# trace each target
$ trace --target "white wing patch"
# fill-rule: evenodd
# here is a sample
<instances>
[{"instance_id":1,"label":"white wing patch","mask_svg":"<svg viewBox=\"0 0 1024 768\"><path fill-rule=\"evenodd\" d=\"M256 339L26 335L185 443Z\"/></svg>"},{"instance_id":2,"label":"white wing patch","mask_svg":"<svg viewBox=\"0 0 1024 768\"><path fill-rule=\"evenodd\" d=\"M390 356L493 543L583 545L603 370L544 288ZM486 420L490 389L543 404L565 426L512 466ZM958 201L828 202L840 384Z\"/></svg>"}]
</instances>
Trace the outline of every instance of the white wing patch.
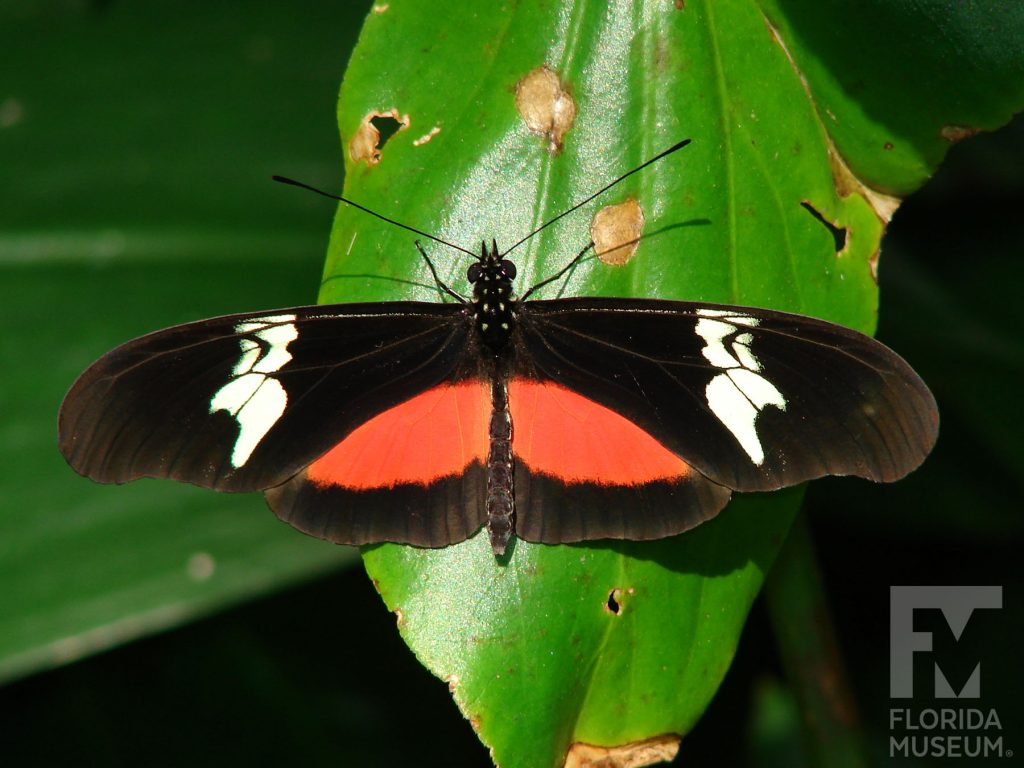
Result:
<instances>
[{"instance_id":1,"label":"white wing patch","mask_svg":"<svg viewBox=\"0 0 1024 768\"><path fill-rule=\"evenodd\" d=\"M785 411L786 400L778 389L760 373L761 365L751 349L752 333L740 333L740 327L756 326L759 322L757 318L739 313L715 309L699 309L697 313L700 317L695 326L696 333L707 343L701 353L713 366L722 370L707 386L705 393L710 409L721 422L735 437L754 464L760 466L764 460L764 453L755 425L758 414L769 404Z\"/></svg>"},{"instance_id":2,"label":"white wing patch","mask_svg":"<svg viewBox=\"0 0 1024 768\"><path fill-rule=\"evenodd\" d=\"M268 375L278 371L293 358L286 347L299 336L295 324L296 316L291 314L266 317L256 321L240 323L234 327L237 334L252 334L269 346L265 346L250 338L241 338L240 343L242 353L233 370L233 378L213 395L210 404L210 413L220 410L227 410L238 421L239 433L231 457L232 466L238 468L246 463L255 449L284 412L287 405L287 394L280 382Z\"/></svg>"}]
</instances>

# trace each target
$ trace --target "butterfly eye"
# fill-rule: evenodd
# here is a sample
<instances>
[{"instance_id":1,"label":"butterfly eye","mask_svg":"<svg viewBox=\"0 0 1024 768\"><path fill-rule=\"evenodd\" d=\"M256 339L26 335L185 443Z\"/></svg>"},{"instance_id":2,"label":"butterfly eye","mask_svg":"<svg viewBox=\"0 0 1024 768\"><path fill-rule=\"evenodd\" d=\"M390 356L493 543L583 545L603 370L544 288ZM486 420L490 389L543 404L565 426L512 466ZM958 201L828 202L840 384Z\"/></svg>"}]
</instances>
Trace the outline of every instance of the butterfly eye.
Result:
<instances>
[{"instance_id":1,"label":"butterfly eye","mask_svg":"<svg viewBox=\"0 0 1024 768\"><path fill-rule=\"evenodd\" d=\"M470 283L475 283L480 279L481 273L481 268L479 263L472 263L467 270L467 278Z\"/></svg>"},{"instance_id":2,"label":"butterfly eye","mask_svg":"<svg viewBox=\"0 0 1024 768\"><path fill-rule=\"evenodd\" d=\"M508 260L501 260L501 266L503 275L508 279L513 279L516 277L517 271L514 263Z\"/></svg>"}]
</instances>

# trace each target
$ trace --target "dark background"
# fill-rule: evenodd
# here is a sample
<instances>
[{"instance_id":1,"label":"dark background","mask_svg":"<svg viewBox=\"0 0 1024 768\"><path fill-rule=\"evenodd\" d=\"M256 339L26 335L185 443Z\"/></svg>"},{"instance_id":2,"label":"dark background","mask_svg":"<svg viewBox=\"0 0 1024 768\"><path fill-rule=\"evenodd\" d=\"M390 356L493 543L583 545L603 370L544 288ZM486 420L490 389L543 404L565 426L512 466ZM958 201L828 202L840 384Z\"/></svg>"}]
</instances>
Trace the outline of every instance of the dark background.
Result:
<instances>
[{"instance_id":1,"label":"dark background","mask_svg":"<svg viewBox=\"0 0 1024 768\"><path fill-rule=\"evenodd\" d=\"M265 179L278 172L336 189L342 177L334 110L339 78L367 5L314 3L285 18L264 3L153 3L128 21L115 4L50 2L0 9L8 53L19 53L0 75L0 169L5 179L0 229L52 228L56 210L62 230L118 224L151 224L180 231L258 232L239 247L264 248L275 231L298 246L281 256L279 281L245 275L244 261L181 277L185 316L203 290L235 289L218 311L309 302L318 280L332 209L310 196L283 194ZM937 653L956 687L981 658L983 705L998 710L1007 746L1024 748L1024 713L1019 705L1021 605L1022 376L1021 309L1024 191L1024 127L1019 120L1006 129L958 144L931 183L904 203L892 223L881 262L882 306L878 337L906 356L935 391L943 418L940 442L925 467L894 487L831 478L810 486L806 507L872 754L885 765L888 709L888 589L893 584L995 584L1004 586L1004 610L975 614L960 644L954 644L938 614L921 616L917 628L934 631ZM161 635L0 688L0 750L6 765L360 765L490 765L489 758L444 688L414 660L361 568L354 567ZM784 685L768 620L760 603L753 612L733 667L712 707L681 747L680 765L800 766L799 721ZM26 322L76 322L64 309L43 296ZM931 690L927 664L920 664L918 690ZM14 99L27 82L35 99Z\"/></svg>"}]
</instances>

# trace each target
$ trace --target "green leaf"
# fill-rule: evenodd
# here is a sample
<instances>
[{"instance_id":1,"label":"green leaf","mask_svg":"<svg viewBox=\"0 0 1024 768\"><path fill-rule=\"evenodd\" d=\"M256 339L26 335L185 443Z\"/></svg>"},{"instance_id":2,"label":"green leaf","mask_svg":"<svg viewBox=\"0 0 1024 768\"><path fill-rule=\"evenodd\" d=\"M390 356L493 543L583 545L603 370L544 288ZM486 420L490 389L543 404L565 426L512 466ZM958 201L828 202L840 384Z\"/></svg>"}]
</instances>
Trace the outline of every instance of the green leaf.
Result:
<instances>
[{"instance_id":1,"label":"green leaf","mask_svg":"<svg viewBox=\"0 0 1024 768\"><path fill-rule=\"evenodd\" d=\"M639 3L626 8L581 3L462 4L456 23L427 2L393 2L368 17L342 87L338 116L346 151L348 197L471 250L492 237L505 247L605 183L685 136L693 145L623 184L604 199L536 236L515 253L523 287L557 271L588 241L587 219L598 206L635 196L646 214L645 239L626 268L591 260L546 293L663 297L765 306L804 312L869 331L875 326L877 291L873 273L882 234L897 198L925 180L949 144L943 126L991 127L1005 121L1024 98L1017 17L987 37L962 30L984 16L985 3L957 13L953 3L905 4L883 14L916 35L912 46L869 36L862 8L828 4L831 14L745 0ZM732 657L743 621L800 500L796 491L738 498L716 520L678 538L652 543L602 543L555 547L517 542L508 566L496 563L483 537L434 552L387 544L366 550L366 564L411 648L431 671L449 682L456 700L502 766L560 765L574 742L613 747L689 730L713 695ZM408 235L342 205L335 221L321 299L328 302L404 298L436 300L438 294ZM575 122L560 141L530 133L516 106L516 83L542 65L556 73L576 108ZM351 142L367 119L390 114L405 126L387 141L375 166L353 159ZM465 292L465 257L430 244L443 280ZM921 88L931 74L922 65L942 57L944 86ZM897 70L882 87L855 79ZM864 34L835 47L833 38L853 30ZM988 66L986 79L959 72Z\"/></svg>"},{"instance_id":2,"label":"green leaf","mask_svg":"<svg viewBox=\"0 0 1024 768\"><path fill-rule=\"evenodd\" d=\"M399 627L421 661L449 684L457 702L502 765L551 764L574 741L603 745L627 744L662 734L686 733L697 720L728 668L746 615L801 494L792 489L768 501L746 497L734 501L728 515L709 522L688 535L649 543L607 542L553 547L517 542L508 566L497 565L485 535L478 535L465 544L429 552L389 544L371 548L365 554L367 568L389 606L399 614Z\"/></svg>"},{"instance_id":3,"label":"green leaf","mask_svg":"<svg viewBox=\"0 0 1024 768\"><path fill-rule=\"evenodd\" d=\"M1024 102L1024 6L993 1L926 0L910 3L869 0L853 6L841 0L823 0L812 4L795 0L762 0L759 5L808 84L808 92L833 143L856 177L873 190L904 196L921 186L935 170L952 144L982 130L992 130L1005 124Z\"/></svg>"},{"instance_id":4,"label":"green leaf","mask_svg":"<svg viewBox=\"0 0 1024 768\"><path fill-rule=\"evenodd\" d=\"M117 344L160 327L226 312L307 303L312 299L324 239L325 206L269 183L273 171L330 179L337 150L329 117L347 33L360 21L319 12L302 19L282 6L227 13L218 5L188 0L161 9L99 3L6 2L0 10L0 47L16 66L7 67L0 95L0 222L0 361L0 465L0 681L59 665L356 561L351 549L326 546L279 524L257 494L230 497L164 482L142 482L121 488L101 487L73 474L56 451L56 420L62 396L83 367Z\"/></svg>"}]
</instances>

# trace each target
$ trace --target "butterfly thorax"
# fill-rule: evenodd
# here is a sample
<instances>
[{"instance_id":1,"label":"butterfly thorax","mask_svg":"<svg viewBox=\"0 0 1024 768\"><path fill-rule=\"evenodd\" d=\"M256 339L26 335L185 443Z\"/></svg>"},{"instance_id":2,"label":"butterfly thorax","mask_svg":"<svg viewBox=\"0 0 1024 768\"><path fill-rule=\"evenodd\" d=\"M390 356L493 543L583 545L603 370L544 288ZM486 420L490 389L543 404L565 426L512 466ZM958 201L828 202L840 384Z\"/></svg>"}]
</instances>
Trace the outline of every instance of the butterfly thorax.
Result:
<instances>
[{"instance_id":1,"label":"butterfly thorax","mask_svg":"<svg viewBox=\"0 0 1024 768\"><path fill-rule=\"evenodd\" d=\"M501 258L494 240L488 251L485 241L481 246L481 253L478 261L468 268L467 277L473 287L472 304L475 324L483 342L494 352L500 351L509 340L515 320L516 300L513 295L513 280L516 274L516 268L512 262Z\"/></svg>"}]
</instances>

